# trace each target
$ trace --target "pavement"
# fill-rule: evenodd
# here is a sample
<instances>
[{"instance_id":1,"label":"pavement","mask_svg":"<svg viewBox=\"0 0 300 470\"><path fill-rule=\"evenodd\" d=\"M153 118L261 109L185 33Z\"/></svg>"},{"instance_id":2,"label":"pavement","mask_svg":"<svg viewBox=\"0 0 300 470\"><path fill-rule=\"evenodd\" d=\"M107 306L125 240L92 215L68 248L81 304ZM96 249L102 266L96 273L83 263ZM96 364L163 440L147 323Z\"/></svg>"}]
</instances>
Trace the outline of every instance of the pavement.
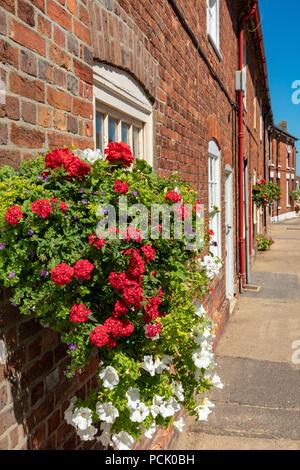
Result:
<instances>
[{"instance_id":1,"label":"pavement","mask_svg":"<svg viewBox=\"0 0 300 470\"><path fill-rule=\"evenodd\" d=\"M240 295L236 306L227 324L216 350L216 361L218 365L215 370L219 374L224 385L223 390L215 389L210 392L209 397L215 404L213 411L209 416L207 422L196 422L192 416L187 418L185 427L172 448L182 450L300 450L300 217L268 226L268 234L276 241L268 252L258 253L252 266L251 283L261 287L258 292L244 292Z\"/></svg>"}]
</instances>

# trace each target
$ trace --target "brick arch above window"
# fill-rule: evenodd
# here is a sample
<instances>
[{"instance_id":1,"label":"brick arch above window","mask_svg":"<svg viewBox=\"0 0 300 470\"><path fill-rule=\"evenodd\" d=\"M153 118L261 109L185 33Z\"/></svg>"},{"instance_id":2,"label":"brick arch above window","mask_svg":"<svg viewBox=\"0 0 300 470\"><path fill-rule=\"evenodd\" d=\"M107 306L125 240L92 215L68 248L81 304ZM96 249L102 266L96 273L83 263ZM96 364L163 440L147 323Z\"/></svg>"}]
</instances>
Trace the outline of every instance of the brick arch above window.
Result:
<instances>
[{"instance_id":1,"label":"brick arch above window","mask_svg":"<svg viewBox=\"0 0 300 470\"><path fill-rule=\"evenodd\" d=\"M150 53L146 46L149 42L146 36L139 30L138 26L130 16L118 5L111 9L106 8L102 1L96 0L89 0L89 8L91 39L94 60L114 66L127 72L141 85L150 98L154 101L156 98L158 83L158 63Z\"/></svg>"},{"instance_id":2,"label":"brick arch above window","mask_svg":"<svg viewBox=\"0 0 300 470\"><path fill-rule=\"evenodd\" d=\"M208 142L212 140L215 140L219 148L222 148L221 129L217 119L215 115L209 115L207 121L207 132L206 137Z\"/></svg>"}]
</instances>

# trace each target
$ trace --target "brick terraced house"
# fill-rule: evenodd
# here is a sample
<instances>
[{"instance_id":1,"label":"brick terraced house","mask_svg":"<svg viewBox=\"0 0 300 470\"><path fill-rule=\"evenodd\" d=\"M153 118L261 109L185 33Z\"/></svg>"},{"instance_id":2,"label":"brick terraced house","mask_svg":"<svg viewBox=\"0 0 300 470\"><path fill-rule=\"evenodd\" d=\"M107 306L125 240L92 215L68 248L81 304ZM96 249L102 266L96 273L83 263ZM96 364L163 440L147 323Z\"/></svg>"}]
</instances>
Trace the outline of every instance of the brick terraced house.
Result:
<instances>
[{"instance_id":1,"label":"brick terraced house","mask_svg":"<svg viewBox=\"0 0 300 470\"><path fill-rule=\"evenodd\" d=\"M293 207L288 198L288 192L295 185L295 137L289 135L285 125L274 126L258 2L250 0L68 0L0 0L0 77L5 99L0 106L0 163L16 166L36 152L63 146L104 149L109 142L122 140L131 145L134 155L145 158L160 176L167 176L175 170L198 191L202 202L209 208L216 204L221 210L212 221L217 246L215 250L225 264L213 282L214 294L207 295L203 304L215 323L217 340L229 316L233 303L239 292L250 280L250 268L256 245L256 234L263 232L267 218L251 203L252 186L261 178L280 179L283 196L279 206L274 206L269 217L275 218L293 214ZM64 422L63 415L72 395L83 396L95 380L95 366L92 362L85 374L67 382L62 374L66 363L65 347L60 344L55 333L41 328L31 319L21 317L16 309L9 305L7 292L3 292L1 305L0 424L0 449L82 449L95 448L95 442L81 443L71 427ZM153 441L143 441L139 448L166 448L174 434L164 431L155 435Z\"/></svg>"}]
</instances>

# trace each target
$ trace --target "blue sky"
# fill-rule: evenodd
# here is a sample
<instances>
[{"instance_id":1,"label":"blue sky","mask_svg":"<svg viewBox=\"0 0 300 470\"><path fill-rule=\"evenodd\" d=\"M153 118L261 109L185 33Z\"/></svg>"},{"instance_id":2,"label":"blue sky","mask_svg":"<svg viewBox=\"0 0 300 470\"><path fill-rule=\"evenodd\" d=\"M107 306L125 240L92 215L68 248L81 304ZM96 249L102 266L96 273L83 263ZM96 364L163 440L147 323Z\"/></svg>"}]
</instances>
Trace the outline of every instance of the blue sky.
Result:
<instances>
[{"instance_id":1,"label":"blue sky","mask_svg":"<svg viewBox=\"0 0 300 470\"><path fill-rule=\"evenodd\" d=\"M268 77L275 125L277 125L279 120L287 120L288 126L288 132L300 139L300 104L292 104L292 95L296 90L292 89L292 83L298 79L300 85L300 73L299 34L300 0L291 0L283 2L282 0L261 0L259 2L267 61ZM298 142L297 147L299 154L297 154L297 174L300 174L300 142Z\"/></svg>"}]
</instances>

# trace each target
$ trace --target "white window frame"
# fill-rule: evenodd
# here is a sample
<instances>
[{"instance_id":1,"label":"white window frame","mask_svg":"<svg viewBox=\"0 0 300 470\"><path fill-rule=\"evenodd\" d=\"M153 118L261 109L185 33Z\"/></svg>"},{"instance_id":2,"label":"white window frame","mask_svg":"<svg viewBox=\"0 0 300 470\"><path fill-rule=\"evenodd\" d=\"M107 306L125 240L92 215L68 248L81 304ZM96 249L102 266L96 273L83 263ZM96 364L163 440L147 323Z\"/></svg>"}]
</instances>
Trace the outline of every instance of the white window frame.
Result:
<instances>
[{"instance_id":1,"label":"white window frame","mask_svg":"<svg viewBox=\"0 0 300 470\"><path fill-rule=\"evenodd\" d=\"M207 35L215 50L220 60L222 57L220 50L220 7L219 0L207 0ZM213 3L213 5L210 4Z\"/></svg>"},{"instance_id":2,"label":"white window frame","mask_svg":"<svg viewBox=\"0 0 300 470\"><path fill-rule=\"evenodd\" d=\"M290 203L289 190L290 192L289 188L290 184L289 182L290 180L290 176L288 173L286 176L286 207L289 208L291 207Z\"/></svg>"},{"instance_id":3,"label":"white window frame","mask_svg":"<svg viewBox=\"0 0 300 470\"><path fill-rule=\"evenodd\" d=\"M263 123L262 106L262 101L260 98L260 140L262 143L263 133Z\"/></svg>"},{"instance_id":4,"label":"white window frame","mask_svg":"<svg viewBox=\"0 0 300 470\"><path fill-rule=\"evenodd\" d=\"M153 166L154 153L153 130L153 106L146 94L131 76L125 72L115 67L104 64L94 64L94 136L96 144L96 112L98 111L104 115L104 128L103 132L104 138L104 149L108 143L108 117L110 116L117 119L117 132L116 141L121 141L121 121L126 122L130 126L134 125L141 129L139 138L140 142L140 153L139 157L145 159L149 164ZM132 146L132 140L129 140L129 145ZM131 139L132 132L130 130L129 134Z\"/></svg>"},{"instance_id":5,"label":"white window frame","mask_svg":"<svg viewBox=\"0 0 300 470\"><path fill-rule=\"evenodd\" d=\"M220 150L215 140L210 140L208 146L208 193L209 211L210 213L215 205L221 210L221 189L220 166ZM215 235L211 237L213 241L217 241L217 247L213 246L210 249L215 256L222 258L222 248L221 225L221 212L217 212L219 213L214 214L210 222L210 227L214 232Z\"/></svg>"}]
</instances>

